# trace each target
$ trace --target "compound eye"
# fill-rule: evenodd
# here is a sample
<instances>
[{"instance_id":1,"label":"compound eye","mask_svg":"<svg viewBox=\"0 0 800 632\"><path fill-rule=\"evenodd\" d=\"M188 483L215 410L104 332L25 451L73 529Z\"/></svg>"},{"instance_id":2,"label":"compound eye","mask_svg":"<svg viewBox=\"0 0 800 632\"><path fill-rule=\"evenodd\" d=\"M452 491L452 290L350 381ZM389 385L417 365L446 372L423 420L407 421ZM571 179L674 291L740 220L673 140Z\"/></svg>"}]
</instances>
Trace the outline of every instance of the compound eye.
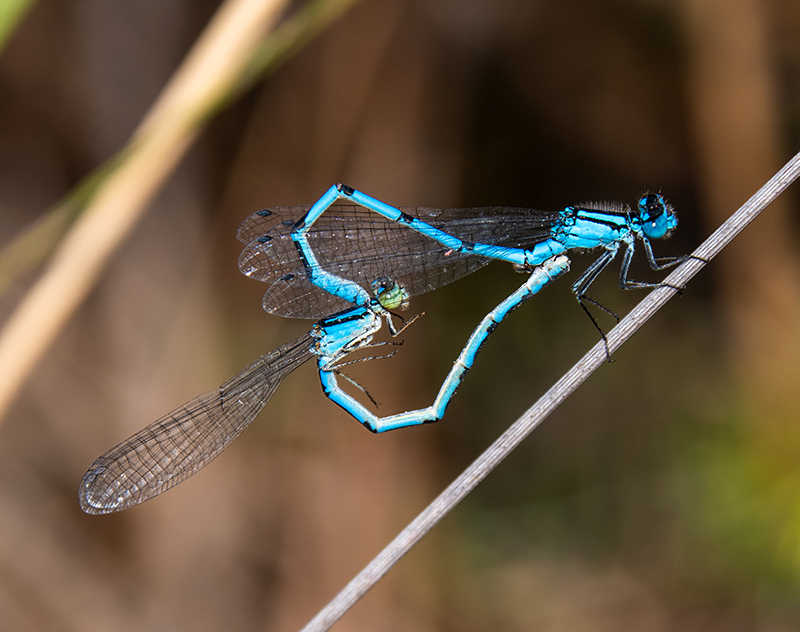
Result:
<instances>
[{"instance_id":1,"label":"compound eye","mask_svg":"<svg viewBox=\"0 0 800 632\"><path fill-rule=\"evenodd\" d=\"M370 284L370 288L374 296L378 297L384 292L392 288L395 284L393 280L387 277L381 277L376 279Z\"/></svg>"},{"instance_id":2,"label":"compound eye","mask_svg":"<svg viewBox=\"0 0 800 632\"><path fill-rule=\"evenodd\" d=\"M644 220L655 220L666 211L666 206L663 197L657 194L648 194L641 199L639 205Z\"/></svg>"},{"instance_id":3,"label":"compound eye","mask_svg":"<svg viewBox=\"0 0 800 632\"><path fill-rule=\"evenodd\" d=\"M669 215L666 203L661 195L655 194L647 194L641 198L638 204L642 228L645 235L649 238L656 239L664 237L670 231L670 226Z\"/></svg>"}]
</instances>

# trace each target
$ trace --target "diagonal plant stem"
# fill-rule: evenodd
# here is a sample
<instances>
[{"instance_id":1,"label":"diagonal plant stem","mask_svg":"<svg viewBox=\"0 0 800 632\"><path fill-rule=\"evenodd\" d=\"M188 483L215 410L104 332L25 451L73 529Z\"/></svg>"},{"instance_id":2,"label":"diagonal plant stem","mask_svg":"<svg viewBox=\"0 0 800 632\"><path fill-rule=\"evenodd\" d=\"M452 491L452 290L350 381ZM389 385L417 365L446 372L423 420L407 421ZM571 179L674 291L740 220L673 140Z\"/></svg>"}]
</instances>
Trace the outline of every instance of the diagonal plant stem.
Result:
<instances>
[{"instance_id":1,"label":"diagonal plant stem","mask_svg":"<svg viewBox=\"0 0 800 632\"><path fill-rule=\"evenodd\" d=\"M0 335L0 418L8 407L26 378L97 281L107 262L144 213L147 205L197 137L207 104L218 100L238 78L247 58L263 35L278 19L287 0L228 0L219 10L150 111L105 178L98 182L80 216L63 239L48 266L12 314Z\"/></svg>"},{"instance_id":2,"label":"diagonal plant stem","mask_svg":"<svg viewBox=\"0 0 800 632\"><path fill-rule=\"evenodd\" d=\"M94 285L108 261L145 212L147 206L201 132L206 121L224 105L296 49L357 0L312 0L276 30L278 40L263 39L282 15L289 0L226 0L124 149L82 183L42 221L0 253L0 293L13 276L46 255L54 243L77 216L42 275L13 312L0 334L0 421L25 380Z\"/></svg>"},{"instance_id":3,"label":"diagonal plant stem","mask_svg":"<svg viewBox=\"0 0 800 632\"><path fill-rule=\"evenodd\" d=\"M397 562L459 503L543 421L596 370L607 361L605 344L600 341L460 475L387 546L331 601L303 628L301 632L321 632L328 629L338 620L388 572ZM609 352L613 353L643 324L683 287L696 274L800 175L800 152L788 163L721 226L681 265L666 278L663 285L650 292L607 336Z\"/></svg>"},{"instance_id":4,"label":"diagonal plant stem","mask_svg":"<svg viewBox=\"0 0 800 632\"><path fill-rule=\"evenodd\" d=\"M348 8L360 0L309 0L259 42L244 65L237 80L231 83L227 92L221 91L217 99L210 99L198 109L196 118L199 125L211 118L292 56ZM44 261L54 250L72 223L88 206L97 191L130 153L130 146L125 148L88 176L54 207L0 249L0 298L15 280ZM274 0L257 0L258 3L273 3ZM141 134L136 134L129 145L134 143ZM167 90L158 101L164 101Z\"/></svg>"}]
</instances>

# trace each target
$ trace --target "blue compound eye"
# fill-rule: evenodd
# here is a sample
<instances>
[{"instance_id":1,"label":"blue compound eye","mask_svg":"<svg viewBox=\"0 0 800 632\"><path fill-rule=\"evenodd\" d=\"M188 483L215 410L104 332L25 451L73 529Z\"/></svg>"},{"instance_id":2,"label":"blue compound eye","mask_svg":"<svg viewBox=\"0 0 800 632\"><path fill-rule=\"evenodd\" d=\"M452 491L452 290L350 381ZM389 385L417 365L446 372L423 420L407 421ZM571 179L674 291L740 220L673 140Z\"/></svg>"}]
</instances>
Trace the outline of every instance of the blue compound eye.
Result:
<instances>
[{"instance_id":1,"label":"blue compound eye","mask_svg":"<svg viewBox=\"0 0 800 632\"><path fill-rule=\"evenodd\" d=\"M658 239L663 237L676 226L677 222L674 214L668 207L663 197L657 194L647 194L640 199L638 205L642 229L646 237L653 239Z\"/></svg>"}]
</instances>

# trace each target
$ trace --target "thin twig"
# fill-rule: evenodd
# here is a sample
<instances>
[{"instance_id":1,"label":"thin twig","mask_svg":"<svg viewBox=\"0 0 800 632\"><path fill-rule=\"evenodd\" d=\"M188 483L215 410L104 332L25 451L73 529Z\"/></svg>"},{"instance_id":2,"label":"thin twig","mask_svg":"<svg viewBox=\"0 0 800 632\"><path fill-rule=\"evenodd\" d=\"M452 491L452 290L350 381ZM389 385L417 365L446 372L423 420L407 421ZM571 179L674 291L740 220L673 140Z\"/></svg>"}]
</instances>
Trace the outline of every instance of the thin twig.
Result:
<instances>
[{"instance_id":1,"label":"thin twig","mask_svg":"<svg viewBox=\"0 0 800 632\"><path fill-rule=\"evenodd\" d=\"M381 579L414 545L436 525L582 383L606 361L606 347L601 340L596 345L431 503L330 602L303 628L302 632L321 632L328 629ZM688 259L665 279L665 285L655 289L616 326L607 336L609 352L613 353L645 322L671 298L701 269L769 204L800 175L800 152L703 243L693 254L694 258Z\"/></svg>"}]
</instances>

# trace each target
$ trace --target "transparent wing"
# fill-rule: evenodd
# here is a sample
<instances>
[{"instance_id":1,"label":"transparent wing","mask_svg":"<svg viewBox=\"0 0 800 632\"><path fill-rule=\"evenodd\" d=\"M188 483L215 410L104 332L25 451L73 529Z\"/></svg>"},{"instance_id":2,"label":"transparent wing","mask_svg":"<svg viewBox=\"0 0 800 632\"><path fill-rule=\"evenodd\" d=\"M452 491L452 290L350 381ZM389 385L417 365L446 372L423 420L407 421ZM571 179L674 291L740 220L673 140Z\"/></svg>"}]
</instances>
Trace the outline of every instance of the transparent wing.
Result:
<instances>
[{"instance_id":1,"label":"transparent wing","mask_svg":"<svg viewBox=\"0 0 800 632\"><path fill-rule=\"evenodd\" d=\"M430 238L361 206L347 203L334 203L311 227L308 239L321 267L329 272L353 281L367 289L372 281L381 277L390 277L402 285L410 296L430 291L463 277L489 263L491 259L452 251ZM269 284L262 302L265 310L280 316L317 319L350 307L349 303L318 288L309 282L291 235L294 222L309 210L310 206L291 206L266 209L247 217L239 228L238 239L247 245L239 259L239 268L245 275ZM527 247L549 237L549 227L560 217L560 213L500 207L457 209L404 208L399 209L465 241L513 247Z\"/></svg>"},{"instance_id":2,"label":"transparent wing","mask_svg":"<svg viewBox=\"0 0 800 632\"><path fill-rule=\"evenodd\" d=\"M311 357L312 337L307 334L264 355L214 391L198 397L151 424L97 459L81 480L79 494L81 507L86 513L101 514L123 510L154 497L185 480L215 458L251 423L267 403L283 379Z\"/></svg>"}]
</instances>

